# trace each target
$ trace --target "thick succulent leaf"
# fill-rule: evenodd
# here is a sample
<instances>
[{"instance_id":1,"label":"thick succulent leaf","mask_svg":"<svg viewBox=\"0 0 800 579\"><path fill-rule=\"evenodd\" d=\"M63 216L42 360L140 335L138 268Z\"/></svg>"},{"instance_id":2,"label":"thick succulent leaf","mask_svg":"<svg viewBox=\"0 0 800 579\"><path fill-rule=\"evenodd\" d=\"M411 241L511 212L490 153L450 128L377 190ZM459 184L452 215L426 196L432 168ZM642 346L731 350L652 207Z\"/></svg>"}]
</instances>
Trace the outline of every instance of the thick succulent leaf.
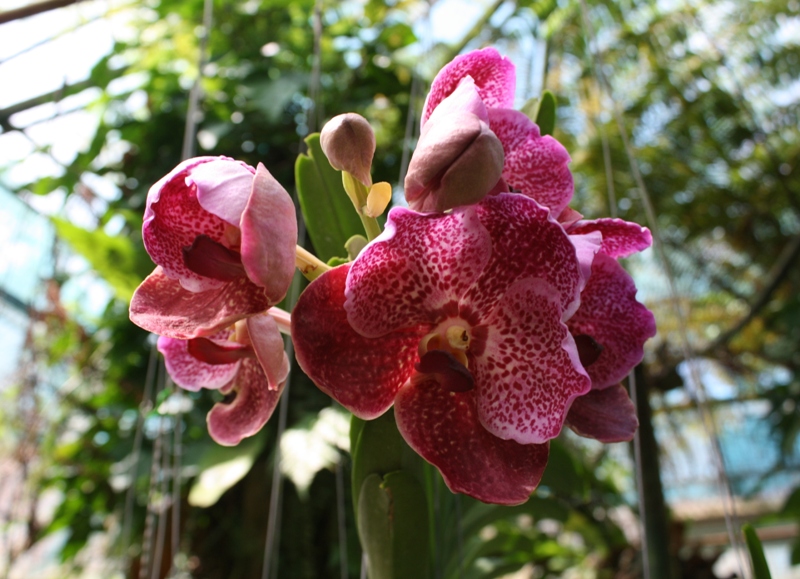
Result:
<instances>
[{"instance_id":1,"label":"thick succulent leaf","mask_svg":"<svg viewBox=\"0 0 800 579\"><path fill-rule=\"evenodd\" d=\"M632 439L638 426L638 420L635 408L626 389L619 384L602 390L592 390L586 394L575 399L568 413L566 423L575 432L581 436L598 440L607 443L628 441Z\"/></svg>"},{"instance_id":2,"label":"thick succulent leaf","mask_svg":"<svg viewBox=\"0 0 800 579\"><path fill-rule=\"evenodd\" d=\"M587 366L587 370L595 389L608 387L620 382L643 357L645 341L656 334L655 320L651 312L636 300L636 288L632 279L614 259L600 252L594 259L591 276L581 295L580 307L567 323L573 336L588 335L604 348L595 362Z\"/></svg>"},{"instance_id":3,"label":"thick succulent leaf","mask_svg":"<svg viewBox=\"0 0 800 579\"><path fill-rule=\"evenodd\" d=\"M293 278L295 267L295 256L297 241L297 220L294 204L286 191L272 176L263 165L259 163L255 176L252 180L252 192L241 216L241 248L242 262L249 278L258 285L265 288L266 294L272 303L278 303L284 298Z\"/></svg>"},{"instance_id":4,"label":"thick succulent leaf","mask_svg":"<svg viewBox=\"0 0 800 579\"><path fill-rule=\"evenodd\" d=\"M570 158L564 146L550 136L542 136L537 125L521 112L509 109L491 109L490 114L490 126L503 145L505 156L503 177L512 188L550 208L554 215L558 215L569 203L573 195L574 189L573 177L568 167Z\"/></svg>"},{"instance_id":5,"label":"thick succulent leaf","mask_svg":"<svg viewBox=\"0 0 800 579\"><path fill-rule=\"evenodd\" d=\"M344 245L350 237L364 232L361 221L343 187L341 173L332 168L321 148L319 133L307 136L305 140L308 147L307 153L298 156L295 166L296 187L303 216L317 256L325 262L336 256L345 255Z\"/></svg>"},{"instance_id":6,"label":"thick succulent leaf","mask_svg":"<svg viewBox=\"0 0 800 579\"><path fill-rule=\"evenodd\" d=\"M429 576L430 562L426 554L428 550L428 529L427 502L424 489L412 475L403 471L395 471L383 477L373 474L366 478L360 490L358 504L358 527L362 545L365 550L369 579L387 579L424 578Z\"/></svg>"},{"instance_id":7,"label":"thick succulent leaf","mask_svg":"<svg viewBox=\"0 0 800 579\"><path fill-rule=\"evenodd\" d=\"M130 319L139 326L154 333L180 339L186 339L208 336L237 321L263 311L273 305L266 296L264 289L255 285L244 276L215 289L202 292L192 292L184 289L178 281L167 277L161 267L157 267L135 291L130 304Z\"/></svg>"},{"instance_id":8,"label":"thick succulent leaf","mask_svg":"<svg viewBox=\"0 0 800 579\"><path fill-rule=\"evenodd\" d=\"M418 356L417 345L428 329L416 326L396 331L376 339L366 338L350 327L344 307L346 278L351 265L346 264L328 271L311 283L300 297L292 313L292 334L297 360L301 367L321 390L335 399L358 417L369 420L381 415L391 406L396 392L409 377ZM373 309L381 309L373 302Z\"/></svg>"},{"instance_id":9,"label":"thick succulent leaf","mask_svg":"<svg viewBox=\"0 0 800 579\"><path fill-rule=\"evenodd\" d=\"M579 221L569 228L569 234L586 234L592 232L601 232L603 239L601 251L613 258L624 258L648 248L652 243L652 235L648 229L632 222L626 222L617 218L604 218L596 220Z\"/></svg>"},{"instance_id":10,"label":"thick succulent leaf","mask_svg":"<svg viewBox=\"0 0 800 579\"><path fill-rule=\"evenodd\" d=\"M350 323L359 332L366 336L377 337L393 331L421 324L434 324L456 311L459 299L482 273L492 251L487 231L478 220L475 209L471 206L454 210L451 214L420 214L404 208L395 208L390 212L384 232L366 248L353 263L347 278L347 300L345 305Z\"/></svg>"},{"instance_id":11,"label":"thick succulent leaf","mask_svg":"<svg viewBox=\"0 0 800 579\"><path fill-rule=\"evenodd\" d=\"M395 404L395 414L399 430L409 445L428 461L439 469L448 487L454 492L464 493L484 502L511 505L523 503L537 485L545 468L548 451L547 444L522 445L510 440L502 440L489 433L480 423L473 392L453 393L440 388L435 381L414 381L407 383L398 393Z\"/></svg>"},{"instance_id":12,"label":"thick succulent leaf","mask_svg":"<svg viewBox=\"0 0 800 579\"><path fill-rule=\"evenodd\" d=\"M458 56L440 70L433 82L424 106L420 125L424 126L436 107L448 96L456 90L462 80L468 76L472 78L482 100L486 107L505 108L513 106L516 84L515 68L512 62L493 48L489 47Z\"/></svg>"},{"instance_id":13,"label":"thick succulent leaf","mask_svg":"<svg viewBox=\"0 0 800 579\"><path fill-rule=\"evenodd\" d=\"M749 522L742 526L742 531L744 535L751 560L753 568L753 575L754 579L771 579L771 573L766 558L762 544L754 528Z\"/></svg>"},{"instance_id":14,"label":"thick succulent leaf","mask_svg":"<svg viewBox=\"0 0 800 579\"><path fill-rule=\"evenodd\" d=\"M258 361L251 359L246 359L241 362L239 370L233 382L224 389L226 394L236 393L232 401L217 403L207 415L208 432L214 440L223 446L233 446L239 443L242 439L253 435L260 431L272 414L277 405L286 382L279 384L277 389L270 389L265 375Z\"/></svg>"},{"instance_id":15,"label":"thick succulent leaf","mask_svg":"<svg viewBox=\"0 0 800 579\"><path fill-rule=\"evenodd\" d=\"M577 347L567 327L561 320L561 310L558 293L553 286L539 278L528 278L517 282L508 290L489 319L485 320L488 330L485 351L475 358L474 372L476 384L475 394L481 423L495 436L524 444L543 443L557 436L560 432L570 406L575 398L589 391L591 382L580 362Z\"/></svg>"}]
</instances>

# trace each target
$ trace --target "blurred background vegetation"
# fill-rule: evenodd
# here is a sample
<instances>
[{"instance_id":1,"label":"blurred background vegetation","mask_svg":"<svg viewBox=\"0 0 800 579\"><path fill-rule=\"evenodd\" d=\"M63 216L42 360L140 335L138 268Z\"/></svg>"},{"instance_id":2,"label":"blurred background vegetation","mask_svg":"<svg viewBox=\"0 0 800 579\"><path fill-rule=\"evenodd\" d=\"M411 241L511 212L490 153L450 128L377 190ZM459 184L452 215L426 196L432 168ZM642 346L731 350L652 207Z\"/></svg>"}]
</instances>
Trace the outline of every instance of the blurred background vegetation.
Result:
<instances>
[{"instance_id":1,"label":"blurred background vegetation","mask_svg":"<svg viewBox=\"0 0 800 579\"><path fill-rule=\"evenodd\" d=\"M213 1L212 24L205 35L203 0L87 0L32 16L0 11L0 75L4 74L0 115L0 192L3 196L0 269L4 375L0 395L0 577L192 577L213 579L360 577L361 557L350 502L347 418L297 370L293 372L282 437L277 414L260 434L234 449L218 448L205 433L205 417L215 393L176 393L156 358L153 338L127 321L127 304L133 290L153 266L141 245L141 219L148 187L181 161L191 89L197 81L196 154L226 155L266 166L289 191L293 189L295 157L304 150L303 138L335 114L355 110L371 120L378 140L374 178L399 186L418 130L418 116L429 82L440 67L461 51L493 44L517 64L519 107L547 88L558 97L556 136L570 150L577 189L572 206L589 218L614 215L651 226L661 246L626 264L637 280L639 298L655 311L659 330L635 376L642 430L638 446L587 444L566 433L555 443L544 482L526 506L500 509L453 497L436 481L431 549L434 577L639 577L648 563L653 577L730 577L740 571L723 520L732 511L721 486L737 496L737 521L752 520L760 530L776 577L798 577L800 505L800 348L800 3L796 0L626 0L616 3L581 0L458 1L382 0L281 0ZM24 59L88 30L88 43L110 39L82 78L58 77L56 86L15 100L13 87L45 74ZM721 448L728 477L718 485L714 448ZM282 476L274 476L277 445L283 450ZM52 27L52 36L39 40L29 31ZM640 518L647 532L643 560Z\"/></svg>"}]
</instances>

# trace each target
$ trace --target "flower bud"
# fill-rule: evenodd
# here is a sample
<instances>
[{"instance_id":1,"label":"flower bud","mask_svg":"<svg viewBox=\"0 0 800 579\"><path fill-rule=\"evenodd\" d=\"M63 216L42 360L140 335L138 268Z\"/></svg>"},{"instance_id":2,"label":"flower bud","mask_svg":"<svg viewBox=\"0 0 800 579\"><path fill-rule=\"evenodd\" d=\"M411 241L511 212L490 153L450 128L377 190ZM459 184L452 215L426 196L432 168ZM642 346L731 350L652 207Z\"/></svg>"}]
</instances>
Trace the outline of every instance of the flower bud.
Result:
<instances>
[{"instance_id":1,"label":"flower bud","mask_svg":"<svg viewBox=\"0 0 800 579\"><path fill-rule=\"evenodd\" d=\"M429 119L424 128L411 161L405 181L405 195L410 207L416 211L439 212L459 206L477 203L487 195L499 181L503 172L504 153L502 144L486 123L473 113L461 110Z\"/></svg>"},{"instance_id":2,"label":"flower bud","mask_svg":"<svg viewBox=\"0 0 800 579\"><path fill-rule=\"evenodd\" d=\"M376 146L374 132L366 119L356 113L346 113L335 117L325 124L320 134L320 144L331 165L338 170L347 172L353 175L366 187L370 187L372 183L370 172L372 161Z\"/></svg>"}]
</instances>

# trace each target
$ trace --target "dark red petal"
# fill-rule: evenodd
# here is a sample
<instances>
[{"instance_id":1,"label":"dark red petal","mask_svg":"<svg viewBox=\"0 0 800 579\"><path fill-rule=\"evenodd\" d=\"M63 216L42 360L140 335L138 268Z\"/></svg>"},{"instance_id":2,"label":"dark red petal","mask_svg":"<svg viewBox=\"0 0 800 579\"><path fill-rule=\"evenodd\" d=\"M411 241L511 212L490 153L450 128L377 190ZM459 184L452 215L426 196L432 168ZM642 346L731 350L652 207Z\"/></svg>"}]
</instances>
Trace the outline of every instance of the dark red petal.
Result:
<instances>
[{"instance_id":1,"label":"dark red petal","mask_svg":"<svg viewBox=\"0 0 800 579\"><path fill-rule=\"evenodd\" d=\"M580 361L585 369L596 361L604 349L602 345L600 344L590 336L583 334L579 335L573 336L578 350Z\"/></svg>"},{"instance_id":2,"label":"dark red petal","mask_svg":"<svg viewBox=\"0 0 800 579\"><path fill-rule=\"evenodd\" d=\"M193 391L198 391L202 388L218 389L229 383L234 377L238 371L239 365L238 361L225 365L203 363L189 353L189 340L176 339L165 336L159 336L157 343L158 350L164 355L165 365L168 373L175 383L182 388Z\"/></svg>"},{"instance_id":3,"label":"dark red petal","mask_svg":"<svg viewBox=\"0 0 800 579\"><path fill-rule=\"evenodd\" d=\"M505 156L503 176L511 187L552 210L554 217L560 214L570 201L573 195L574 187L573 178L568 166L570 158L564 146L550 136L541 136L537 125L521 112L508 109L491 109L489 112L491 128L502 144Z\"/></svg>"},{"instance_id":4,"label":"dark red petal","mask_svg":"<svg viewBox=\"0 0 800 579\"><path fill-rule=\"evenodd\" d=\"M221 287L224 282L200 275L190 270L184 262L182 248L190 246L198 235L205 235L218 242L224 242L226 226L225 221L202 207L197 196L198 188L190 176L204 166L213 166L231 161L221 157L201 157L185 161L151 187L148 193L147 204L143 225L143 241L148 254L157 265L162 266L170 277L181 280L184 287L193 291L204 291Z\"/></svg>"},{"instance_id":5,"label":"dark red petal","mask_svg":"<svg viewBox=\"0 0 800 579\"><path fill-rule=\"evenodd\" d=\"M456 309L458 301L481 274L492 252L489 235L476 216L476 205L457 209L447 214L420 214L405 208L391 209L383 234L365 248L353 263L348 275L346 291L346 307L349 321L356 330L366 336L377 337L393 331L421 324L433 324L447 317L446 308Z\"/></svg>"},{"instance_id":6,"label":"dark red petal","mask_svg":"<svg viewBox=\"0 0 800 579\"><path fill-rule=\"evenodd\" d=\"M206 338L201 338L188 339L187 348L188 353L197 360L206 364L215 365L224 365L233 364L242 359L247 358L251 358L255 356L252 348L241 344L221 345L214 342Z\"/></svg>"},{"instance_id":7,"label":"dark red petal","mask_svg":"<svg viewBox=\"0 0 800 579\"><path fill-rule=\"evenodd\" d=\"M184 289L179 282L166 276L161 268L157 267L135 291L130 304L130 319L139 326L154 333L175 338L186 339L207 336L239 320L263 311L272 306L264 291L243 276L216 289L195 293Z\"/></svg>"},{"instance_id":8,"label":"dark red petal","mask_svg":"<svg viewBox=\"0 0 800 579\"><path fill-rule=\"evenodd\" d=\"M418 358L417 347L427 328L418 326L392 332L380 338L366 338L354 331L348 322L344 307L346 278L351 265L345 264L327 272L312 282L300 297L292 313L292 337L298 362L305 372L321 390L332 397L360 418L371 419L381 415L392 405L396 392L409 377ZM378 310L383 304L373 304Z\"/></svg>"},{"instance_id":9,"label":"dark red petal","mask_svg":"<svg viewBox=\"0 0 800 579\"><path fill-rule=\"evenodd\" d=\"M602 244L600 251L614 258L622 258L645 249L652 244L652 236L648 229L632 222L626 222L620 219L603 218L589 221L579 221L569 228L569 234L584 234L599 230L603 237Z\"/></svg>"},{"instance_id":10,"label":"dark red petal","mask_svg":"<svg viewBox=\"0 0 800 579\"><path fill-rule=\"evenodd\" d=\"M542 443L555 437L560 433L568 410L575 398L589 391L591 382L580 362L577 347L565 324L561 320L558 294L551 285L538 278L529 278L515 283L497 304L490 318L484 319L489 330L483 355L474 357L475 364L472 369L476 383L475 393L481 422L488 431L501 438L514 440L521 444Z\"/></svg>"},{"instance_id":11,"label":"dark red petal","mask_svg":"<svg viewBox=\"0 0 800 579\"><path fill-rule=\"evenodd\" d=\"M259 314L247 319L246 326L248 337L256 355L266 375L270 389L275 390L280 384L286 380L289 372L289 361L285 352L283 338L279 331L277 323L270 314Z\"/></svg>"},{"instance_id":12,"label":"dark red petal","mask_svg":"<svg viewBox=\"0 0 800 579\"><path fill-rule=\"evenodd\" d=\"M580 289L583 282L575 247L561 226L550 217L548 210L529 198L519 194L504 193L485 198L476 208L481 224L490 234L491 258L478 279L462 299L462 303L482 318L487 317L512 284L521 279L535 277L546 281L559 293L561 305L567 318L577 307Z\"/></svg>"},{"instance_id":13,"label":"dark red petal","mask_svg":"<svg viewBox=\"0 0 800 579\"><path fill-rule=\"evenodd\" d=\"M515 67L509 59L500 55L496 49L490 47L481 50L477 50L458 56L440 70L433 82L424 106L421 123L422 127L441 101L455 91L462 79L468 76L472 77L481 99L486 107L513 107L516 82Z\"/></svg>"},{"instance_id":14,"label":"dark red petal","mask_svg":"<svg viewBox=\"0 0 800 579\"><path fill-rule=\"evenodd\" d=\"M616 384L626 376L634 366L642 360L644 352L643 347L645 341L657 333L653 314L635 299L636 288L632 279L616 261L602 252L595 257L590 278L581 295L580 309L566 322L573 335L588 334L605 348L595 362L586 368L595 389L607 387Z\"/></svg>"},{"instance_id":15,"label":"dark red petal","mask_svg":"<svg viewBox=\"0 0 800 579\"><path fill-rule=\"evenodd\" d=\"M410 446L424 458L439 469L448 487L454 492L464 493L484 502L511 505L524 503L540 481L547 461L548 444L523 445L495 437L482 427L479 421L472 392L458 393L445 391L433 380L416 383L410 381L398 393L395 403L395 414L399 430Z\"/></svg>"},{"instance_id":16,"label":"dark red petal","mask_svg":"<svg viewBox=\"0 0 800 579\"><path fill-rule=\"evenodd\" d=\"M474 378L467 368L462 364L450 353L442 350L431 350L424 354L415 368L420 374L433 375L440 386L446 390L454 392L465 392L474 389Z\"/></svg>"},{"instance_id":17,"label":"dark red petal","mask_svg":"<svg viewBox=\"0 0 800 579\"><path fill-rule=\"evenodd\" d=\"M214 440L223 446L234 446L244 438L258 433L273 413L286 382L281 383L277 389L270 389L265 375L259 363L254 359L242 360L239 370L233 382L224 389L225 393L236 392L233 401L217 403L207 415L209 433Z\"/></svg>"},{"instance_id":18,"label":"dark red petal","mask_svg":"<svg viewBox=\"0 0 800 579\"><path fill-rule=\"evenodd\" d=\"M635 408L628 395L627 390L619 384L602 390L593 390L575 400L568 414L566 423L573 431L582 436L596 439L602 442L617 442L628 441L632 439L638 426L638 421Z\"/></svg>"},{"instance_id":19,"label":"dark red petal","mask_svg":"<svg viewBox=\"0 0 800 579\"><path fill-rule=\"evenodd\" d=\"M215 241L206 235L200 235L195 238L191 246L182 248L184 263L189 270L200 275L221 281L228 282L242 276L246 275L240 254Z\"/></svg>"}]
</instances>

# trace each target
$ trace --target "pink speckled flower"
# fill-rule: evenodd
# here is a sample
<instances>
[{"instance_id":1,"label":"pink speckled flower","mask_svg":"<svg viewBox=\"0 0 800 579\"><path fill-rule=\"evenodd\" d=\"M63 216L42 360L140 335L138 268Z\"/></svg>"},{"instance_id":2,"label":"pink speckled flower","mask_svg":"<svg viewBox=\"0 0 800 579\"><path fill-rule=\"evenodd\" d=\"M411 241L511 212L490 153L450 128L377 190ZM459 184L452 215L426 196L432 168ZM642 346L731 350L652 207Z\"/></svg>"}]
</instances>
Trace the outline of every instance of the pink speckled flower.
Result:
<instances>
[{"instance_id":1,"label":"pink speckled flower","mask_svg":"<svg viewBox=\"0 0 800 579\"><path fill-rule=\"evenodd\" d=\"M434 80L424 106L420 142L410 165L405 187L409 206L419 210L442 210L462 204L478 202L486 195L513 189L549 208L557 216L565 209L573 196L573 178L567 166L570 158L563 146L550 136L541 136L539 129L526 115L512 109L516 82L514 65L493 47L458 56L441 70ZM469 117L476 128L469 133L481 147L463 147L465 159L459 164L467 170L460 175L448 169L461 152L457 145L467 141L466 128L460 130L466 134L457 139L441 136L447 129L427 125L457 124L446 120L455 118L454 113L462 117ZM504 156L501 181L497 181L494 171L497 154L491 144L496 139L501 143ZM446 156L450 163L440 161L441 156ZM443 148L450 156L440 155ZM487 124L491 135L482 127ZM477 176L466 179L462 174ZM438 136L430 138L429 132Z\"/></svg>"},{"instance_id":2,"label":"pink speckled flower","mask_svg":"<svg viewBox=\"0 0 800 579\"><path fill-rule=\"evenodd\" d=\"M288 194L261 164L255 169L241 162L223 157L201 157L184 161L151 188L148 195L143 227L143 238L146 249L158 267L135 292L130 307L131 319L140 326L161 335L184 339L210 335L238 320L263 311L283 299L294 274L297 227L294 205Z\"/></svg>"},{"instance_id":3,"label":"pink speckled flower","mask_svg":"<svg viewBox=\"0 0 800 579\"><path fill-rule=\"evenodd\" d=\"M591 381L581 363L578 348L565 322L576 312L585 281L574 243L544 207L521 195L501 194L446 214L421 214L399 207L389 213L386 230L352 263L327 272L309 286L294 309L292 333L299 364L321 389L363 419L376 418L394 404L399 430L410 445L427 460L439 468L451 489L489 502L512 504L523 502L539 482L547 460L547 441L559 434L573 399L590 391ZM587 247L599 234L581 239Z\"/></svg>"},{"instance_id":4,"label":"pink speckled flower","mask_svg":"<svg viewBox=\"0 0 800 579\"><path fill-rule=\"evenodd\" d=\"M221 390L228 400L216 404L207 416L208 429L212 438L220 444L227 446L237 445L243 438L257 434L272 415L285 385L289 370L289 362L283 348L283 342L276 323L270 315L260 314L208 336L186 340L161 336L158 340L158 349L164 355L166 368L175 383L188 390L196 391L202 388Z\"/></svg>"}]
</instances>

